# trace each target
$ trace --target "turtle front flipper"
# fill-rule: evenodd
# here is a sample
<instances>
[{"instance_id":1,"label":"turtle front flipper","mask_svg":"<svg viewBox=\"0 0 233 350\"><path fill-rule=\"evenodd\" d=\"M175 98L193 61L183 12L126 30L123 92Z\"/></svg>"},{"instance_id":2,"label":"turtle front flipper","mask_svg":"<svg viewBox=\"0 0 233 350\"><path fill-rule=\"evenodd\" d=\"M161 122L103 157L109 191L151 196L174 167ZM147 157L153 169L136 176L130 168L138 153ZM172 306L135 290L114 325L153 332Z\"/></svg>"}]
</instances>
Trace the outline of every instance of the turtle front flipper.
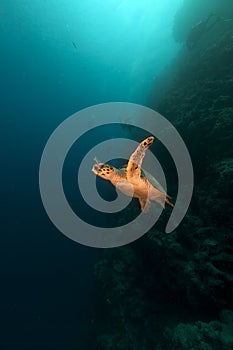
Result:
<instances>
[{"instance_id":1,"label":"turtle front flipper","mask_svg":"<svg viewBox=\"0 0 233 350\"><path fill-rule=\"evenodd\" d=\"M141 142L135 151L131 156L128 162L126 169L126 177L128 181L133 182L138 182L140 178L141 174L141 167L143 159L145 155L146 151L154 141L154 137L151 136Z\"/></svg>"}]
</instances>

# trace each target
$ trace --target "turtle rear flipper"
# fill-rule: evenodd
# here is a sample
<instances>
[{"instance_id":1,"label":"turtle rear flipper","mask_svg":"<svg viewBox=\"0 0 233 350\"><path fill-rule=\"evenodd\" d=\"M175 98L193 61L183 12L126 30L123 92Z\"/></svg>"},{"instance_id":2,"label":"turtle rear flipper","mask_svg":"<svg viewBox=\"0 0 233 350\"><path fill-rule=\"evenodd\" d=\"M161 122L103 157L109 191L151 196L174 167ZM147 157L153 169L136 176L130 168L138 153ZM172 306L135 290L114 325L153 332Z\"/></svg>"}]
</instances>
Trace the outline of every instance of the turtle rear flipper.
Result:
<instances>
[{"instance_id":1,"label":"turtle rear flipper","mask_svg":"<svg viewBox=\"0 0 233 350\"><path fill-rule=\"evenodd\" d=\"M169 206L174 207L174 205L170 200L171 196L166 195L166 197L165 201Z\"/></svg>"}]
</instances>

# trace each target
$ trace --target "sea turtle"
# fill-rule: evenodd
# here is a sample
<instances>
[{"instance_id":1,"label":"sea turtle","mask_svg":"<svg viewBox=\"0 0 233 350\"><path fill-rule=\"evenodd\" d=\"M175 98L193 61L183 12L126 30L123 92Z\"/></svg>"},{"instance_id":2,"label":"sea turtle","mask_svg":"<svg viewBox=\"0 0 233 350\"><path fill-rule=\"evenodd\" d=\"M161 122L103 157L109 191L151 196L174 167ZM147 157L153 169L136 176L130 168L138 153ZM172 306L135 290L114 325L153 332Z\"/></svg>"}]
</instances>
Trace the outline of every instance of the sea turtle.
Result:
<instances>
[{"instance_id":1,"label":"sea turtle","mask_svg":"<svg viewBox=\"0 0 233 350\"><path fill-rule=\"evenodd\" d=\"M147 149L153 143L154 137L151 136L141 142L133 154L131 155L127 165L118 169L108 164L101 163L95 158L96 163L91 170L97 175L107 180L108 180L122 192L126 195L131 196L138 198L143 212L147 212L149 210L151 201L157 201L164 209L166 203L173 207L173 205L169 200L171 197L167 195L163 188L155 178L150 174L146 171L141 168L141 165Z\"/></svg>"}]
</instances>

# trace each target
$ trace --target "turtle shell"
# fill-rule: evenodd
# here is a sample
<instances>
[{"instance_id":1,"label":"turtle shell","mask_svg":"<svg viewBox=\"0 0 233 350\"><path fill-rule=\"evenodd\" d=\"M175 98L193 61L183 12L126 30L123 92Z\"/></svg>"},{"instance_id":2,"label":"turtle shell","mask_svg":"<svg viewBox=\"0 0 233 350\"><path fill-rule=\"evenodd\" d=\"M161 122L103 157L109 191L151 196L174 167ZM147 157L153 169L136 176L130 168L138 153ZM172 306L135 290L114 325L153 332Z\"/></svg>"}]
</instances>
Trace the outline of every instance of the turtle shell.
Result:
<instances>
[{"instance_id":1,"label":"turtle shell","mask_svg":"<svg viewBox=\"0 0 233 350\"><path fill-rule=\"evenodd\" d=\"M153 186L161 192L163 193L167 193L166 192L162 186L150 173L145 170L146 169L141 168L141 177L143 177L147 179ZM119 170L122 174L125 173L125 172L127 165L126 165L119 167Z\"/></svg>"}]
</instances>

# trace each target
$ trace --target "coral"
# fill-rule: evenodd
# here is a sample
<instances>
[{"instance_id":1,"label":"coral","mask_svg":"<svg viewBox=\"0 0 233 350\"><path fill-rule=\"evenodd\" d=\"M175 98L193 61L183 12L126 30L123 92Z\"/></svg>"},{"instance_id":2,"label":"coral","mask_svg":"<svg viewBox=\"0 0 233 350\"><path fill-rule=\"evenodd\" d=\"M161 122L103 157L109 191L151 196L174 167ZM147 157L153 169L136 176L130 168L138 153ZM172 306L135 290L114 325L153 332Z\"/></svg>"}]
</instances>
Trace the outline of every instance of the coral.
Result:
<instances>
[{"instance_id":1,"label":"coral","mask_svg":"<svg viewBox=\"0 0 233 350\"><path fill-rule=\"evenodd\" d=\"M187 350L231 350L233 346L233 336L232 332L233 326L233 312L229 310L224 310L220 315L221 321L212 321L208 323L199 321L192 324L186 324L180 323L179 325L172 329L167 328L164 332L163 346L159 345L156 349Z\"/></svg>"}]
</instances>

